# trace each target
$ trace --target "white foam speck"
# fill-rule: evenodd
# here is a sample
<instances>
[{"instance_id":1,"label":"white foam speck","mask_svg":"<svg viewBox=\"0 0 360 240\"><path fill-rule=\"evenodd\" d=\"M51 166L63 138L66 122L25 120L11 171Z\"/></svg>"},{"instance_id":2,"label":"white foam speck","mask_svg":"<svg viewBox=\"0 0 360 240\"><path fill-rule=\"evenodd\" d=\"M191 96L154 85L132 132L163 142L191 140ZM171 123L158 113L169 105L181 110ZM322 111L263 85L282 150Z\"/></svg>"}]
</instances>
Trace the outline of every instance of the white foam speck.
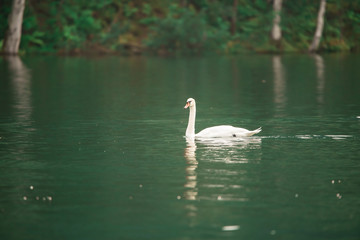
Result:
<instances>
[{"instance_id":1,"label":"white foam speck","mask_svg":"<svg viewBox=\"0 0 360 240\"><path fill-rule=\"evenodd\" d=\"M337 193L336 196L339 200L340 199L342 198L342 195L339 193Z\"/></svg>"},{"instance_id":2,"label":"white foam speck","mask_svg":"<svg viewBox=\"0 0 360 240\"><path fill-rule=\"evenodd\" d=\"M351 135L326 135L324 136L329 137L335 140L342 140L347 138L351 138L353 136Z\"/></svg>"},{"instance_id":3,"label":"white foam speck","mask_svg":"<svg viewBox=\"0 0 360 240\"><path fill-rule=\"evenodd\" d=\"M271 230L270 233L270 235L275 235L276 234L276 230Z\"/></svg>"},{"instance_id":4,"label":"white foam speck","mask_svg":"<svg viewBox=\"0 0 360 240\"><path fill-rule=\"evenodd\" d=\"M302 139L311 139L314 138L310 135L298 135L295 137Z\"/></svg>"},{"instance_id":5,"label":"white foam speck","mask_svg":"<svg viewBox=\"0 0 360 240\"><path fill-rule=\"evenodd\" d=\"M240 228L240 226L238 225L231 225L229 226L224 226L222 227L222 231L233 231L241 229Z\"/></svg>"}]
</instances>

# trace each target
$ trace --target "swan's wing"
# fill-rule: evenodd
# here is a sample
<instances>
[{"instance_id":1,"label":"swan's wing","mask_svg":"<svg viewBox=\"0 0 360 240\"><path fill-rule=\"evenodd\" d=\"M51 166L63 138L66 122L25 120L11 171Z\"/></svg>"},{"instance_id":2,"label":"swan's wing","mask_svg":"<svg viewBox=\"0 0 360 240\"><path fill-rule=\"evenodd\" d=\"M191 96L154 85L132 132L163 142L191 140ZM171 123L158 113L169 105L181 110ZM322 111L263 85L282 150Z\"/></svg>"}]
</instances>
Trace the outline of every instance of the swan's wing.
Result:
<instances>
[{"instance_id":1,"label":"swan's wing","mask_svg":"<svg viewBox=\"0 0 360 240\"><path fill-rule=\"evenodd\" d=\"M219 125L221 126L216 126L207 128L201 131L197 134L195 135L198 137L210 137L208 138L217 137L234 137L234 134L236 134L235 127L227 125Z\"/></svg>"},{"instance_id":2,"label":"swan's wing","mask_svg":"<svg viewBox=\"0 0 360 240\"><path fill-rule=\"evenodd\" d=\"M204 129L195 135L198 137L210 137L208 138L215 137L229 137L233 136L231 134L233 128L232 126L224 125L220 125L222 126L217 126L211 127Z\"/></svg>"},{"instance_id":3,"label":"swan's wing","mask_svg":"<svg viewBox=\"0 0 360 240\"><path fill-rule=\"evenodd\" d=\"M251 131L247 130L247 129L235 127L228 125L219 125L221 126L216 126L204 129L197 134L196 133L196 137L208 138L219 137L248 137L253 135L261 131L261 128Z\"/></svg>"}]
</instances>

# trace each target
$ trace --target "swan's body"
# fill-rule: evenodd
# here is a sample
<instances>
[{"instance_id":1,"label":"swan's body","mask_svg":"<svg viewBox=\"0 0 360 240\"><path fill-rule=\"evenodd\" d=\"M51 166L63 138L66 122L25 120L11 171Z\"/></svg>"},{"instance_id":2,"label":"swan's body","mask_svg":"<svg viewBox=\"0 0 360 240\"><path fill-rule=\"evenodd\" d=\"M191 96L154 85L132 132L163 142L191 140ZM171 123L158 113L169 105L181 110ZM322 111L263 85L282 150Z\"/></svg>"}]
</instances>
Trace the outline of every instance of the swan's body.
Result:
<instances>
[{"instance_id":1,"label":"swan's body","mask_svg":"<svg viewBox=\"0 0 360 240\"><path fill-rule=\"evenodd\" d=\"M222 138L235 137L249 137L260 132L261 128L251 131L247 130L247 129L235 127L228 125L223 125L211 127L205 129L196 134L195 133L195 128L196 108L196 104L194 99L193 98L189 98L184 108L190 108L188 125L185 133L186 137L210 138L214 138L218 137Z\"/></svg>"},{"instance_id":2,"label":"swan's body","mask_svg":"<svg viewBox=\"0 0 360 240\"><path fill-rule=\"evenodd\" d=\"M247 129L235 127L228 125L219 125L221 126L216 126L207 128L203 130L196 134L194 135L197 137L207 137L211 138L216 137L248 137L260 132L261 128L251 131L247 130Z\"/></svg>"}]
</instances>

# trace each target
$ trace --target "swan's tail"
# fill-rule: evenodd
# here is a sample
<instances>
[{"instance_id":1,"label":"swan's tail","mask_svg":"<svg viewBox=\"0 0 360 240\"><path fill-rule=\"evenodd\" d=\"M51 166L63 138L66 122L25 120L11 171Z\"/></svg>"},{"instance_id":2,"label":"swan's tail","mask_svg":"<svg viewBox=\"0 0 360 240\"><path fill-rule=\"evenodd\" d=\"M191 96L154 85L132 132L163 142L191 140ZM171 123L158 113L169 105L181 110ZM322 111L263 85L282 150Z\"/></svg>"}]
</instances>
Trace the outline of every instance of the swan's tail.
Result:
<instances>
[{"instance_id":1,"label":"swan's tail","mask_svg":"<svg viewBox=\"0 0 360 240\"><path fill-rule=\"evenodd\" d=\"M263 127L259 127L259 128L252 131L249 131L248 135L247 136L249 137L258 133L261 132L262 128Z\"/></svg>"}]
</instances>

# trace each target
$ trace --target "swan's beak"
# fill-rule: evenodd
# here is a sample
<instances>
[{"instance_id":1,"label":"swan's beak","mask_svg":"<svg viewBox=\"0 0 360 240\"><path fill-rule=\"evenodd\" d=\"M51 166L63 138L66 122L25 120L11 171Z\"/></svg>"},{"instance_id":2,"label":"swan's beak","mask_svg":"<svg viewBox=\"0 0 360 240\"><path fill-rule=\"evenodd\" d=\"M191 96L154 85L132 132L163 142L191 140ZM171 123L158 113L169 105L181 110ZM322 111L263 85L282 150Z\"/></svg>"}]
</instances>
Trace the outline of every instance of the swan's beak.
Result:
<instances>
[{"instance_id":1,"label":"swan's beak","mask_svg":"<svg viewBox=\"0 0 360 240\"><path fill-rule=\"evenodd\" d=\"M184 109L188 108L190 106L190 102L187 102L185 106L184 105Z\"/></svg>"}]
</instances>

